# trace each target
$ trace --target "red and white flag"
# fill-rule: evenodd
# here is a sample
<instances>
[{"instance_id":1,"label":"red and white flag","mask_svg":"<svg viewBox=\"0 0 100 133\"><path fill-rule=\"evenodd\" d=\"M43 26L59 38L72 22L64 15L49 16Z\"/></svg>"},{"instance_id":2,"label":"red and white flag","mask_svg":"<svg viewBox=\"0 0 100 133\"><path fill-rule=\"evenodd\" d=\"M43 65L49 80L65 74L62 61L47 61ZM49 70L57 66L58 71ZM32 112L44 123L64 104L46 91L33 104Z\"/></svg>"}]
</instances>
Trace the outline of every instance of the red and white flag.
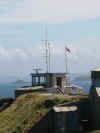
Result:
<instances>
[{"instance_id":1,"label":"red and white flag","mask_svg":"<svg viewBox=\"0 0 100 133\"><path fill-rule=\"evenodd\" d=\"M66 45L65 49L66 51L67 52L71 53L71 51Z\"/></svg>"}]
</instances>

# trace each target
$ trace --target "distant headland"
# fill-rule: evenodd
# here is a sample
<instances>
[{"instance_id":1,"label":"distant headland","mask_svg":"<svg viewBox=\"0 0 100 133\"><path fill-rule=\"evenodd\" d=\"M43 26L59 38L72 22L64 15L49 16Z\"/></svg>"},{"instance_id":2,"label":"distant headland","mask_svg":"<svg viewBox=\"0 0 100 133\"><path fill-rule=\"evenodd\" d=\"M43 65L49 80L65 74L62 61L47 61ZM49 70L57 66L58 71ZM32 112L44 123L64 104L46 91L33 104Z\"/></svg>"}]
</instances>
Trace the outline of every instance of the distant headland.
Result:
<instances>
[{"instance_id":1,"label":"distant headland","mask_svg":"<svg viewBox=\"0 0 100 133\"><path fill-rule=\"evenodd\" d=\"M28 81L22 80L17 80L11 83L14 84L21 84L28 83Z\"/></svg>"}]
</instances>

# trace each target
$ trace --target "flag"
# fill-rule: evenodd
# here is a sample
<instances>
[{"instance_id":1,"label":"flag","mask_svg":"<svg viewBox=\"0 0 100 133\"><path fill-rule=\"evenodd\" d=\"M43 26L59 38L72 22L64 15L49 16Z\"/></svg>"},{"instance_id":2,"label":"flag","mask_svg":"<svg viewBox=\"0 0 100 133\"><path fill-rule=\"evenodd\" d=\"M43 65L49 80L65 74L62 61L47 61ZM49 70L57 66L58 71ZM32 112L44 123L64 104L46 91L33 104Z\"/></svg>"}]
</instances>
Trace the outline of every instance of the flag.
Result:
<instances>
[{"instance_id":1,"label":"flag","mask_svg":"<svg viewBox=\"0 0 100 133\"><path fill-rule=\"evenodd\" d=\"M71 53L70 49L67 47L65 47L65 50L70 53Z\"/></svg>"}]
</instances>

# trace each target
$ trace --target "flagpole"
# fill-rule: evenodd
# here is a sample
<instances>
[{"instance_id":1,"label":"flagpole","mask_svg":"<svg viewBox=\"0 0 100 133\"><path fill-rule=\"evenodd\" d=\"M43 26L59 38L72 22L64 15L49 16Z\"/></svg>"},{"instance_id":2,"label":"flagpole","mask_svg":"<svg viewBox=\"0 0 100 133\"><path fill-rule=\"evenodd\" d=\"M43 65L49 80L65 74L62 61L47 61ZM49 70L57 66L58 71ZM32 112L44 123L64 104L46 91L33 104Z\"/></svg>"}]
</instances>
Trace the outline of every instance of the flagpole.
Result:
<instances>
[{"instance_id":1,"label":"flagpole","mask_svg":"<svg viewBox=\"0 0 100 133\"><path fill-rule=\"evenodd\" d=\"M65 45L65 68L66 76L68 76L68 66L67 62L68 62L67 56L67 52L66 47ZM68 85L68 80L67 78L66 85L67 87Z\"/></svg>"},{"instance_id":2,"label":"flagpole","mask_svg":"<svg viewBox=\"0 0 100 133\"><path fill-rule=\"evenodd\" d=\"M65 69L66 72L66 76L68 72L67 65L67 52L65 48L65 63L66 67L65 65L66 69L65 67L66 71Z\"/></svg>"},{"instance_id":3,"label":"flagpole","mask_svg":"<svg viewBox=\"0 0 100 133\"><path fill-rule=\"evenodd\" d=\"M70 53L71 52L69 48L66 46L65 49L65 57L66 69L66 75L68 76L69 80L69 82L67 79L67 85L71 86L70 85L70 78L68 66L68 58L67 53L69 52Z\"/></svg>"}]
</instances>

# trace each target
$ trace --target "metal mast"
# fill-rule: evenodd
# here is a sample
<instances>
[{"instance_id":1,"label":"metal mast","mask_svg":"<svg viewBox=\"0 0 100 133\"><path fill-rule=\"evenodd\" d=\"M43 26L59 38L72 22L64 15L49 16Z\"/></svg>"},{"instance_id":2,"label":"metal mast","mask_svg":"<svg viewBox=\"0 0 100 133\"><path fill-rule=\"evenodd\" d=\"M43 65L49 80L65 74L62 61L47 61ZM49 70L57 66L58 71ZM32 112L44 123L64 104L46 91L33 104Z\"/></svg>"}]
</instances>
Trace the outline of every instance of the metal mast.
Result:
<instances>
[{"instance_id":1,"label":"metal mast","mask_svg":"<svg viewBox=\"0 0 100 133\"><path fill-rule=\"evenodd\" d=\"M44 55L45 59L46 71L46 73L50 73L51 69L51 45L48 40L48 30L46 25L45 28L45 34L43 39L42 40L44 44L45 50L45 57ZM43 36L42 35L42 37L43 37Z\"/></svg>"},{"instance_id":2,"label":"metal mast","mask_svg":"<svg viewBox=\"0 0 100 133\"><path fill-rule=\"evenodd\" d=\"M48 34L47 27L45 27L45 44L46 56L46 71L48 74L48 45L47 34Z\"/></svg>"},{"instance_id":3,"label":"metal mast","mask_svg":"<svg viewBox=\"0 0 100 133\"><path fill-rule=\"evenodd\" d=\"M33 72L34 70L37 75L39 72L40 71L43 69L36 67L33 66Z\"/></svg>"},{"instance_id":4,"label":"metal mast","mask_svg":"<svg viewBox=\"0 0 100 133\"><path fill-rule=\"evenodd\" d=\"M46 26L45 27L45 40L43 40L45 44L45 55L46 61L45 59L46 67L46 73L50 72L48 73L50 73L51 69L51 47L49 42L47 38L48 36L48 30Z\"/></svg>"},{"instance_id":5,"label":"metal mast","mask_svg":"<svg viewBox=\"0 0 100 133\"><path fill-rule=\"evenodd\" d=\"M66 74L68 74L68 66L67 62L68 64L67 54L66 47L65 49L65 68L66 66L65 70L66 68L65 72L66 70Z\"/></svg>"},{"instance_id":6,"label":"metal mast","mask_svg":"<svg viewBox=\"0 0 100 133\"><path fill-rule=\"evenodd\" d=\"M51 70L51 50L50 43L48 43L49 55L49 74Z\"/></svg>"}]
</instances>

